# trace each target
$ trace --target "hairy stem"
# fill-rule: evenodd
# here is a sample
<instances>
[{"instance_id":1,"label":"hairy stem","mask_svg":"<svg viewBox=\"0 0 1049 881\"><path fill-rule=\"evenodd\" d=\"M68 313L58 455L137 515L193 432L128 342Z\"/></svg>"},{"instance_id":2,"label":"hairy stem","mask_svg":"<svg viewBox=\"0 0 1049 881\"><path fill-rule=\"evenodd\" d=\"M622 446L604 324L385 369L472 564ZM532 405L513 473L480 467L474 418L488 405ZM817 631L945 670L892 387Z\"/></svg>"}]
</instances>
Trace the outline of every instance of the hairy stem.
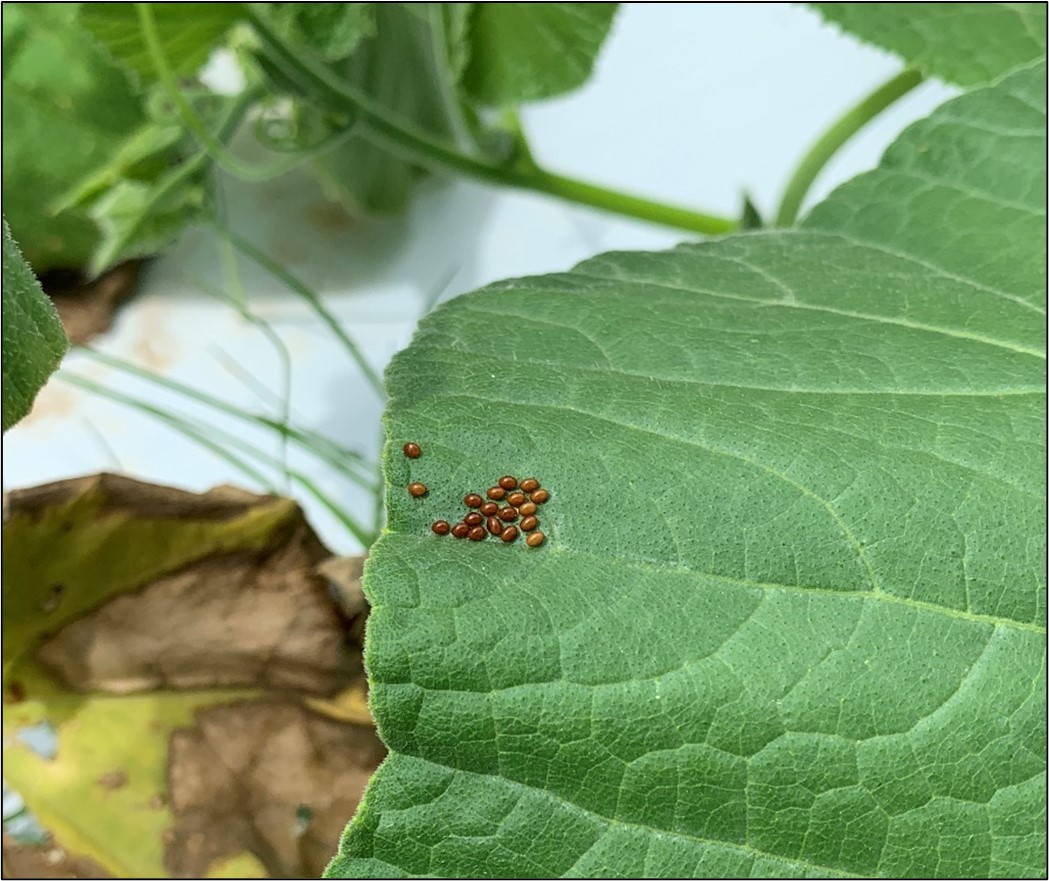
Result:
<instances>
[{"instance_id":1,"label":"hairy stem","mask_svg":"<svg viewBox=\"0 0 1049 881\"><path fill-rule=\"evenodd\" d=\"M375 481L348 467L352 464L364 461L358 453L340 448L322 435L246 410L193 387L145 369L119 358L85 346L78 349L98 362L154 384L214 409L223 414L279 433L333 468L344 477L372 492L378 492Z\"/></svg>"},{"instance_id":2,"label":"hairy stem","mask_svg":"<svg viewBox=\"0 0 1049 881\"><path fill-rule=\"evenodd\" d=\"M429 135L406 121L394 118L387 110L353 87L336 79L324 69L301 57L286 45L277 33L249 6L245 13L272 61L320 103L342 109L361 127L361 134L404 159L437 171L451 171L493 184L544 193L618 214L708 235L722 234L737 228L734 220L655 202L542 170L501 165L467 155L431 139Z\"/></svg>"},{"instance_id":3,"label":"hairy stem","mask_svg":"<svg viewBox=\"0 0 1049 881\"><path fill-rule=\"evenodd\" d=\"M290 290L308 303L318 317L332 332L361 371L380 399L385 399L385 392L380 376L364 357L359 348L319 297L302 282L262 251L243 238L216 221L213 227L239 251L287 286Z\"/></svg>"},{"instance_id":4,"label":"hairy stem","mask_svg":"<svg viewBox=\"0 0 1049 881\"><path fill-rule=\"evenodd\" d=\"M311 148L298 152L291 157L263 165L244 162L228 149L222 139L213 135L182 93L159 40L150 3L136 3L144 44L166 93L177 109L184 125L204 147L205 155L233 177L249 182L264 182L280 176L336 147L355 134L351 126L330 136ZM253 92L254 99L260 95Z\"/></svg>"},{"instance_id":5,"label":"hairy stem","mask_svg":"<svg viewBox=\"0 0 1049 881\"><path fill-rule=\"evenodd\" d=\"M922 73L908 68L876 89L833 123L808 151L797 166L786 187L774 224L781 227L794 225L804 199L816 177L835 153L857 132L884 110L923 81Z\"/></svg>"},{"instance_id":6,"label":"hairy stem","mask_svg":"<svg viewBox=\"0 0 1049 881\"><path fill-rule=\"evenodd\" d=\"M270 492L279 495L279 489L251 464L231 452L230 448L242 450L252 461L265 463L270 467L280 469L281 461L239 437L209 424L195 422L152 405L145 401L109 388L84 377L68 373L60 373L60 379L88 391L148 414L184 434L233 465ZM367 549L376 540L377 534L360 525L348 512L337 504L311 479L297 471L289 470L287 475L335 516L344 527Z\"/></svg>"}]
</instances>

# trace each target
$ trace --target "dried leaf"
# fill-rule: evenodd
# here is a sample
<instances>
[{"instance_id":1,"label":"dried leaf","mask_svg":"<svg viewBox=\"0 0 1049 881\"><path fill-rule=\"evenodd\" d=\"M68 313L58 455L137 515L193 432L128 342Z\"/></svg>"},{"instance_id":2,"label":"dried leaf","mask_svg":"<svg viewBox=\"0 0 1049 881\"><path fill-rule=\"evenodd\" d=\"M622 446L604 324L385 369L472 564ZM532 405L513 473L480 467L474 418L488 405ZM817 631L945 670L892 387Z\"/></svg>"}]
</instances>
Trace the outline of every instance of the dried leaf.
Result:
<instances>
[{"instance_id":1,"label":"dried leaf","mask_svg":"<svg viewBox=\"0 0 1049 881\"><path fill-rule=\"evenodd\" d=\"M174 876L202 876L216 863L246 851L255 855L273 877L318 877L336 849L346 816L353 815L366 783L386 752L373 730L321 717L292 702L253 702L202 710L195 729L176 731L171 740L169 781L175 824L167 841L165 862Z\"/></svg>"},{"instance_id":2,"label":"dried leaf","mask_svg":"<svg viewBox=\"0 0 1049 881\"><path fill-rule=\"evenodd\" d=\"M12 493L5 501L4 543L5 777L65 851L89 857L116 876L159 876L173 870L194 875L258 877L268 872L300 875L299 864L318 874L337 846L339 832L383 752L366 707L366 685L360 655L366 606L347 616L317 568L328 555L293 502L224 487L199 495L106 474ZM56 747L45 756L25 743L24 733L41 725L52 731ZM220 820L207 819L193 792L220 789ZM310 805L311 823L295 819L299 806L318 791L331 801Z\"/></svg>"},{"instance_id":3,"label":"dried leaf","mask_svg":"<svg viewBox=\"0 0 1049 881\"><path fill-rule=\"evenodd\" d=\"M335 694L360 667L344 649L344 627L322 581L312 573L312 567L325 552L303 521L272 551L223 554L198 561L131 594L115 598L95 612L72 623L42 645L36 656L47 671L73 690L125 693L163 688L262 687L312 694Z\"/></svg>"}]
</instances>

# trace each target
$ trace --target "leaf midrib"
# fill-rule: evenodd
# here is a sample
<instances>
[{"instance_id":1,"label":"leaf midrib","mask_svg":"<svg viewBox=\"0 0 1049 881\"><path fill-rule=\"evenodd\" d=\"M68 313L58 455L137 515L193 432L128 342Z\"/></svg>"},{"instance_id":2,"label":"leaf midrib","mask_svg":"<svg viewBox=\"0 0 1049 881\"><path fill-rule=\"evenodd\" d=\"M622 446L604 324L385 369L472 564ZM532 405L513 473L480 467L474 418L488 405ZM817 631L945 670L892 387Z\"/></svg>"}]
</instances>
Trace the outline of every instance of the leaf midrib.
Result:
<instances>
[{"instance_id":1,"label":"leaf midrib","mask_svg":"<svg viewBox=\"0 0 1049 881\"><path fill-rule=\"evenodd\" d=\"M764 308L781 308L829 314L884 325L894 326L978 343L1030 356L1044 362L1046 357L1043 350L980 334L892 317L830 307L825 305L808 304L795 300L767 300L700 289L681 287L663 282L640 279L615 279L621 284L629 284L639 287L653 287L685 293L703 295L749 303ZM583 277L595 277L573 270L574 274ZM615 280L603 277L606 282Z\"/></svg>"},{"instance_id":2,"label":"leaf midrib","mask_svg":"<svg viewBox=\"0 0 1049 881\"><path fill-rule=\"evenodd\" d=\"M581 549L552 546L542 553L552 558L562 557L591 562L602 569L617 568L639 569L649 572L688 576L697 580L762 591L772 591L800 595L823 595L837 599L862 602L871 601L884 602L934 614L938 614L970 623L1046 635L1048 628L1035 623L965 611L870 589L839 589L816 585L790 584L778 582L766 582L720 573L703 571L684 564L671 564L636 558L592 554ZM379 609L391 604L372 602L372 609Z\"/></svg>"},{"instance_id":3,"label":"leaf midrib","mask_svg":"<svg viewBox=\"0 0 1049 881\"><path fill-rule=\"evenodd\" d=\"M834 876L861 878L866 876L835 867L816 864L797 857L792 857L761 850L748 844L707 838L683 832L661 829L641 823L610 818L576 803L552 791L519 781L501 774L483 774L466 770L406 752L391 749L390 758L399 754L421 762L459 774L495 779L510 787L536 795L561 806L590 818L606 828L621 828L637 830L653 836L681 840L708 848L722 848L743 853L754 859L768 859L790 864ZM589 848L578 856L568 872L589 852ZM573 877L566 872L560 877Z\"/></svg>"},{"instance_id":4,"label":"leaf midrib","mask_svg":"<svg viewBox=\"0 0 1049 881\"><path fill-rule=\"evenodd\" d=\"M830 388L787 386L765 386L698 379L686 376L674 376L646 371L635 371L616 366L592 366L534 357L521 358L515 356L512 361L515 367L520 365L559 368L565 372L605 374L634 378L662 383L711 388L719 388L777 394L796 394L820 396L862 396L951 398L988 397L1045 396L1046 388L1039 386L1031 386L990 390L966 389L928 389ZM414 350L434 352L447 352L455 357L448 363L453 364L465 355L473 359L488 359L505 367L505 360L489 353L462 348L454 348L421 340L414 344ZM522 320L573 331L571 326L537 319L533 316L526 319ZM506 317L506 313L471 309L472 313Z\"/></svg>"},{"instance_id":5,"label":"leaf midrib","mask_svg":"<svg viewBox=\"0 0 1049 881\"><path fill-rule=\"evenodd\" d=\"M834 592L838 597L856 594L922 609L974 622L992 624L1045 634L1047 629L1040 625L994 616L987 616L923 601L900 597L885 591L880 585L872 566L864 553L863 548L849 526L831 504L813 491L787 476L735 451L706 446L690 439L664 434L649 428L619 421L605 415L598 414L572 406L525 403L481 395L474 392L462 392L454 394L432 395L434 399L462 399L536 410L569 411L628 430L654 435L667 442L683 444L710 453L736 459L776 477L807 497L820 504L828 513L833 521L849 540L850 548L864 567L871 587L870 591L850 591ZM676 571L691 571L686 567L672 567ZM617 561L625 558L610 557L601 559ZM792 586L779 585L782 590Z\"/></svg>"},{"instance_id":6,"label":"leaf midrib","mask_svg":"<svg viewBox=\"0 0 1049 881\"><path fill-rule=\"evenodd\" d=\"M989 285L970 277L953 272L923 257L891 247L880 241L859 238L844 232L824 229L818 226L804 226L795 231L783 232L753 232L737 235L733 240L770 241L778 244L803 245L809 241L826 243L838 241L857 248L869 250L924 269L942 279L958 283L966 288L995 296L1042 315L1046 314L1045 306L1032 302L1021 295ZM569 273L553 277L587 278L608 283L645 285L690 293L760 304L781 302L741 296L699 287L683 287L671 285L660 280L602 274L599 270L610 259L630 252L611 252L576 265ZM766 270L753 264L737 255L721 253L714 242L695 245L681 245L669 253L679 252L701 254L703 258L731 263L741 266L771 281L794 296L793 290ZM853 180L863 180L863 175Z\"/></svg>"}]
</instances>

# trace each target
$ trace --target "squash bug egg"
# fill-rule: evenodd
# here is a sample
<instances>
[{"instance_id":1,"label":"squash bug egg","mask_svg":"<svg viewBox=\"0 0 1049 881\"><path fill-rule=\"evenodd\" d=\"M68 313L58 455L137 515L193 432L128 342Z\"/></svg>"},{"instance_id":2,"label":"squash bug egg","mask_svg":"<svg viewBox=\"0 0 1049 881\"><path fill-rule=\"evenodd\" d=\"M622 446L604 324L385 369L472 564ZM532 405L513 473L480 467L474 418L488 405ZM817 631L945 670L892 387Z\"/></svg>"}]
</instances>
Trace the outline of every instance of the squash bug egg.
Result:
<instances>
[{"instance_id":1,"label":"squash bug egg","mask_svg":"<svg viewBox=\"0 0 1049 881\"><path fill-rule=\"evenodd\" d=\"M530 547L535 548L540 546L544 542L545 538L544 534L538 530L529 534L526 540L526 544Z\"/></svg>"},{"instance_id":2,"label":"squash bug egg","mask_svg":"<svg viewBox=\"0 0 1049 881\"><path fill-rule=\"evenodd\" d=\"M479 513L475 511L472 511L463 518L463 521L467 526L472 527L478 526L482 524L484 520L483 516Z\"/></svg>"},{"instance_id":3,"label":"squash bug egg","mask_svg":"<svg viewBox=\"0 0 1049 881\"><path fill-rule=\"evenodd\" d=\"M487 530L493 535L500 535L503 531L503 525L499 518L495 516L490 516L487 520Z\"/></svg>"},{"instance_id":4,"label":"squash bug egg","mask_svg":"<svg viewBox=\"0 0 1049 881\"><path fill-rule=\"evenodd\" d=\"M482 505L483 501L482 497L475 493L465 495L463 501L466 506L472 508L478 508Z\"/></svg>"},{"instance_id":5,"label":"squash bug egg","mask_svg":"<svg viewBox=\"0 0 1049 881\"><path fill-rule=\"evenodd\" d=\"M456 538L466 538L471 528L464 523L460 522L451 527L451 534Z\"/></svg>"},{"instance_id":6,"label":"squash bug egg","mask_svg":"<svg viewBox=\"0 0 1049 881\"><path fill-rule=\"evenodd\" d=\"M530 532L538 527L538 519L534 516L528 516L520 521L520 529L525 532Z\"/></svg>"},{"instance_id":7,"label":"squash bug egg","mask_svg":"<svg viewBox=\"0 0 1049 881\"><path fill-rule=\"evenodd\" d=\"M432 524L431 528L434 533L441 536L448 534L450 530L450 525L447 521L439 520Z\"/></svg>"},{"instance_id":8,"label":"squash bug egg","mask_svg":"<svg viewBox=\"0 0 1049 881\"><path fill-rule=\"evenodd\" d=\"M414 497L420 497L426 494L428 490L425 484L418 482L414 482L409 484L407 488L409 493Z\"/></svg>"},{"instance_id":9,"label":"squash bug egg","mask_svg":"<svg viewBox=\"0 0 1049 881\"><path fill-rule=\"evenodd\" d=\"M479 526L475 526L469 530L468 537L470 541L482 541L486 537L487 533L483 527Z\"/></svg>"},{"instance_id":10,"label":"squash bug egg","mask_svg":"<svg viewBox=\"0 0 1049 881\"><path fill-rule=\"evenodd\" d=\"M486 494L488 498L496 501L501 500L505 497L507 491L503 488L499 486L493 486L487 490Z\"/></svg>"},{"instance_id":11,"label":"squash bug egg","mask_svg":"<svg viewBox=\"0 0 1049 881\"><path fill-rule=\"evenodd\" d=\"M504 528L499 536L503 542L509 543L514 541L518 534L518 529L513 525Z\"/></svg>"},{"instance_id":12,"label":"squash bug egg","mask_svg":"<svg viewBox=\"0 0 1049 881\"><path fill-rule=\"evenodd\" d=\"M528 494L540 488L540 484L538 480L534 478L526 478L520 482L520 489Z\"/></svg>"},{"instance_id":13,"label":"squash bug egg","mask_svg":"<svg viewBox=\"0 0 1049 881\"><path fill-rule=\"evenodd\" d=\"M526 501L526 497L524 493L519 491L510 492L506 499L508 504L516 507L522 504Z\"/></svg>"},{"instance_id":14,"label":"squash bug egg","mask_svg":"<svg viewBox=\"0 0 1049 881\"><path fill-rule=\"evenodd\" d=\"M422 453L421 447L417 444L413 442L404 443L403 450L405 456L411 459L416 459L420 457Z\"/></svg>"},{"instance_id":15,"label":"squash bug egg","mask_svg":"<svg viewBox=\"0 0 1049 881\"><path fill-rule=\"evenodd\" d=\"M537 510L537 506L534 502L528 501L519 506L518 507L518 511L521 516L527 517L535 514Z\"/></svg>"},{"instance_id":16,"label":"squash bug egg","mask_svg":"<svg viewBox=\"0 0 1049 881\"><path fill-rule=\"evenodd\" d=\"M512 521L516 519L518 515L516 509L510 507L506 507L499 510L498 515L499 518L505 521Z\"/></svg>"},{"instance_id":17,"label":"squash bug egg","mask_svg":"<svg viewBox=\"0 0 1049 881\"><path fill-rule=\"evenodd\" d=\"M511 476L502 476L498 482L499 486L506 490L512 490L517 488L517 479Z\"/></svg>"},{"instance_id":18,"label":"squash bug egg","mask_svg":"<svg viewBox=\"0 0 1049 881\"><path fill-rule=\"evenodd\" d=\"M498 510L498 503L490 501L482 504L479 510L485 517L490 517L497 514Z\"/></svg>"},{"instance_id":19,"label":"squash bug egg","mask_svg":"<svg viewBox=\"0 0 1049 881\"><path fill-rule=\"evenodd\" d=\"M549 499L550 495L546 489L539 489L531 493L530 497L531 501L537 504L543 504Z\"/></svg>"}]
</instances>

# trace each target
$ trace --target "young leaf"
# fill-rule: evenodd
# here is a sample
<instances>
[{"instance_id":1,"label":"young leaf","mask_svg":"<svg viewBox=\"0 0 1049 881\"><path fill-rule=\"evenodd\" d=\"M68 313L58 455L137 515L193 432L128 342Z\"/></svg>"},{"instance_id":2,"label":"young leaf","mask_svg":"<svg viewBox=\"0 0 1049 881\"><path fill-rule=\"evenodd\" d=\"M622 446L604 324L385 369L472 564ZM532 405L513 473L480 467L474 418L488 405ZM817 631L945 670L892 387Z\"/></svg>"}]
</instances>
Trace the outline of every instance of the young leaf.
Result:
<instances>
[{"instance_id":1,"label":"young leaf","mask_svg":"<svg viewBox=\"0 0 1049 881\"><path fill-rule=\"evenodd\" d=\"M462 84L471 98L487 105L500 106L551 97L579 87L589 77L596 57L609 31L617 7L616 3L474 3L469 26L469 58Z\"/></svg>"},{"instance_id":2,"label":"young leaf","mask_svg":"<svg viewBox=\"0 0 1049 881\"><path fill-rule=\"evenodd\" d=\"M105 163L94 169L83 179L77 182L56 200L53 210L60 211L85 206L125 179L147 180L168 169L172 149L184 138L184 130L178 125L162 122L148 122L130 134L115 150Z\"/></svg>"},{"instance_id":3,"label":"young leaf","mask_svg":"<svg viewBox=\"0 0 1049 881\"><path fill-rule=\"evenodd\" d=\"M28 263L40 274L54 267L77 268L87 262L97 242L98 232L84 210L71 207L53 214L53 206L78 182L107 163L125 140L145 122L144 113L124 74L103 57L77 24L76 5L50 4L16 4L3 8L3 115L4 137L3 164L4 211Z\"/></svg>"},{"instance_id":4,"label":"young leaf","mask_svg":"<svg viewBox=\"0 0 1049 881\"><path fill-rule=\"evenodd\" d=\"M367 653L373 713L392 755L374 779L328 876L757 877L796 875L919 877L1037 876L1045 864L1045 76L1044 63L950 102L899 138L880 168L835 192L802 229L748 234L659 254L625 253L595 258L569 273L497 284L437 308L389 370L386 463L389 527L370 557L365 587L372 604ZM538 549L433 536L429 522L460 516L462 495L506 473L537 476L553 495L538 514L548 540ZM421 469L398 452L409 437L428 451ZM409 479L427 481L428 496L414 500L403 489Z\"/></svg>"},{"instance_id":5,"label":"young leaf","mask_svg":"<svg viewBox=\"0 0 1049 881\"><path fill-rule=\"evenodd\" d=\"M289 41L327 61L335 61L349 56L363 39L375 35L375 19L373 3L314 3L280 2L267 4L263 8L264 12L277 30Z\"/></svg>"},{"instance_id":6,"label":"young leaf","mask_svg":"<svg viewBox=\"0 0 1049 881\"><path fill-rule=\"evenodd\" d=\"M395 117L406 121L438 139L448 139L451 131L449 111L444 105L438 84L441 74L434 53L434 37L430 23L401 4L380 4L375 9L376 31L374 36L363 41L351 57L334 66L336 72L390 112ZM326 153L313 164L313 168L329 196L365 213L382 215L399 213L407 207L415 183L422 173L420 169L361 138L355 138L343 146Z\"/></svg>"},{"instance_id":7,"label":"young leaf","mask_svg":"<svg viewBox=\"0 0 1049 881\"><path fill-rule=\"evenodd\" d=\"M863 40L890 50L925 72L965 86L987 83L1015 67L1035 60L1046 51L1046 6L1041 3L837 3L810 3L823 17Z\"/></svg>"},{"instance_id":8,"label":"young leaf","mask_svg":"<svg viewBox=\"0 0 1049 881\"><path fill-rule=\"evenodd\" d=\"M746 231L763 228L765 225L763 218L757 208L754 204L749 194L744 193L740 224L741 230Z\"/></svg>"},{"instance_id":9,"label":"young leaf","mask_svg":"<svg viewBox=\"0 0 1049 881\"><path fill-rule=\"evenodd\" d=\"M213 3L150 3L161 44L169 64L176 75L190 76L197 73L214 50L220 46L226 33L240 18L240 3L217 2ZM157 82L158 74L143 39L139 17L134 3L99 2L83 4L80 13L83 25L114 59L146 85Z\"/></svg>"},{"instance_id":10,"label":"young leaf","mask_svg":"<svg viewBox=\"0 0 1049 881\"><path fill-rule=\"evenodd\" d=\"M2 375L3 379L2 430L6 431L29 412L38 391L58 366L69 345L57 313L15 245L5 219L3 223L2 285L3 321Z\"/></svg>"},{"instance_id":11,"label":"young leaf","mask_svg":"<svg viewBox=\"0 0 1049 881\"><path fill-rule=\"evenodd\" d=\"M187 176L182 168L169 171L155 182L146 183L134 180L123 180L109 187L104 194L92 203L89 212L100 232L100 240L87 269L93 277L118 261L155 254L171 243L188 223L199 215L208 195L202 182L203 172Z\"/></svg>"}]
</instances>

